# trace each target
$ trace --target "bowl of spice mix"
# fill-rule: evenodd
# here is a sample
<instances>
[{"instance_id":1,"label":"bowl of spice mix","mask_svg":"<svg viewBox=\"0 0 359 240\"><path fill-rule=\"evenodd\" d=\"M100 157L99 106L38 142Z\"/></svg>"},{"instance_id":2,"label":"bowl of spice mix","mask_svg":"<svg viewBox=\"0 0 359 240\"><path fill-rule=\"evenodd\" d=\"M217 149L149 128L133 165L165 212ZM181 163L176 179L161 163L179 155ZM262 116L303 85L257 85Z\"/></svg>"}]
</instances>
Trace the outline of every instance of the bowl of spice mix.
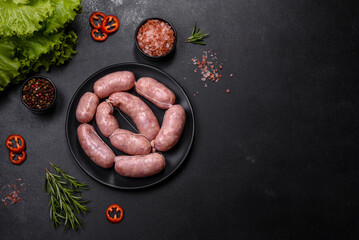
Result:
<instances>
[{"instance_id":1,"label":"bowl of spice mix","mask_svg":"<svg viewBox=\"0 0 359 240\"><path fill-rule=\"evenodd\" d=\"M55 107L56 103L56 99L57 93L56 88L53 82L49 79L45 77L41 76L34 76L27 79L23 84L21 90L21 98L22 102L28 109L34 113L38 114L42 114L50 112Z\"/></svg>"},{"instance_id":2,"label":"bowl of spice mix","mask_svg":"<svg viewBox=\"0 0 359 240\"><path fill-rule=\"evenodd\" d=\"M174 51L176 45L177 39L177 34L175 29L173 25L168 21L164 19L160 18L149 18L141 22L137 28L135 34L135 43L137 48L142 55L148 59L153 60L159 60L171 55Z\"/></svg>"}]
</instances>

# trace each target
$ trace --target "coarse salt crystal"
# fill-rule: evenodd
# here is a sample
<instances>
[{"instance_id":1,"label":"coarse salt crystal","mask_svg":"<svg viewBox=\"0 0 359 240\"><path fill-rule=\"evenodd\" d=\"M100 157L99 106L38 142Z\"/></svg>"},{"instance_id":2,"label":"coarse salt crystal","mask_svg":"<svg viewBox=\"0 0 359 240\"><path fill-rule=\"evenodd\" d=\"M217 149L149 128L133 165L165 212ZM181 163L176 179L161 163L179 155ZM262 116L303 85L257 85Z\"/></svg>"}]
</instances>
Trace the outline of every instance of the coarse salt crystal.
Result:
<instances>
[{"instance_id":1,"label":"coarse salt crystal","mask_svg":"<svg viewBox=\"0 0 359 240\"><path fill-rule=\"evenodd\" d=\"M173 47L175 38L173 29L169 25L169 24L159 20L149 20L141 26L138 32L137 39L138 44L142 51L151 56L161 56L167 54Z\"/></svg>"}]
</instances>

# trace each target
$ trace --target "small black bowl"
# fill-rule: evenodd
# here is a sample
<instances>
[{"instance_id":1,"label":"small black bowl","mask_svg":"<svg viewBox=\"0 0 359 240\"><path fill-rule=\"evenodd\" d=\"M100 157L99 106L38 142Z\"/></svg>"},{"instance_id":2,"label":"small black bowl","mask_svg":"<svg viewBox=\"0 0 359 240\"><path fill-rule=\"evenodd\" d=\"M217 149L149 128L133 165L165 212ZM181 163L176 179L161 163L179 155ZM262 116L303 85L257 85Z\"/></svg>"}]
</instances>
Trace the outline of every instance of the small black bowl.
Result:
<instances>
[{"instance_id":1,"label":"small black bowl","mask_svg":"<svg viewBox=\"0 0 359 240\"><path fill-rule=\"evenodd\" d=\"M136 47L141 54L141 55L150 60L161 60L171 55L175 50L176 45L177 41L177 32L173 24L166 20L161 18L154 17L152 18L148 18L142 21L138 26L135 32L135 43ZM142 51L138 44L137 39L137 35L139 30L141 26L145 24L148 20L159 20L169 24L170 26L174 32L174 34L175 38L174 43L170 51L167 53L163 55L159 56L152 56L147 54Z\"/></svg>"},{"instance_id":2,"label":"small black bowl","mask_svg":"<svg viewBox=\"0 0 359 240\"><path fill-rule=\"evenodd\" d=\"M51 80L46 77L40 75L36 75L36 76L29 77L29 78L25 80L21 87L20 94L20 98L25 107L29 109L32 113L39 114L45 114L50 112L54 109L56 105L57 95L57 90L55 85ZM25 86L28 82L29 81L34 78L36 79L40 78L45 80L49 82L53 86L54 90L54 98L52 102L48 107L41 109L37 109L29 107L24 101L22 97L23 95L23 90Z\"/></svg>"}]
</instances>

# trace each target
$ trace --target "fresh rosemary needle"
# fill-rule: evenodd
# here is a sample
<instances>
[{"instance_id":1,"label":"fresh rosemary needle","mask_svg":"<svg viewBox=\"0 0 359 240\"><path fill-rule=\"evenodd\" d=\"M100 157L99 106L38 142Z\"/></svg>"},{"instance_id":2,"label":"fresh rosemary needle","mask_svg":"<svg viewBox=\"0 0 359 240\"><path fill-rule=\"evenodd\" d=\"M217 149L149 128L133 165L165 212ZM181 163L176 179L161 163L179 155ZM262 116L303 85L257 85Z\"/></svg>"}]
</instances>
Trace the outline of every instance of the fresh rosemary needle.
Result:
<instances>
[{"instance_id":1,"label":"fresh rosemary needle","mask_svg":"<svg viewBox=\"0 0 359 240\"><path fill-rule=\"evenodd\" d=\"M209 33L202 33L200 30L200 28L197 29L197 23L195 23L191 36L187 38L185 42L187 43L191 43L205 45L207 44L203 42L205 37L209 35Z\"/></svg>"},{"instance_id":2,"label":"fresh rosemary needle","mask_svg":"<svg viewBox=\"0 0 359 240\"><path fill-rule=\"evenodd\" d=\"M76 230L84 224L83 220L78 216L81 214L85 214L90 210L84 205L88 201L82 201L81 190L88 190L88 186L78 181L73 177L67 174L59 167L54 164L50 163L50 164L55 170L58 174L51 173L46 167L46 173L44 187L45 191L49 193L50 199L50 217L55 228L63 222L65 226L65 230L71 229Z\"/></svg>"}]
</instances>

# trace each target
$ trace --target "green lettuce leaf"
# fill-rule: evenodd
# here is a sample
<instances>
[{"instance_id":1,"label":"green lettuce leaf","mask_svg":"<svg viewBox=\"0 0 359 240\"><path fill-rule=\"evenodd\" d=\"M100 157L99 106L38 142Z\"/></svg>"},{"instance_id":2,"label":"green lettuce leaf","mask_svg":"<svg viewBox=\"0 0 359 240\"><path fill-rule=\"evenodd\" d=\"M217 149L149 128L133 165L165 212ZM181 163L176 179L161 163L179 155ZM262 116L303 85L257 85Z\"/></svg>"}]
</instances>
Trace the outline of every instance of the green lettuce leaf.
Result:
<instances>
[{"instance_id":1,"label":"green lettuce leaf","mask_svg":"<svg viewBox=\"0 0 359 240\"><path fill-rule=\"evenodd\" d=\"M72 57L76 52L74 49L77 43L77 35L72 31L67 33L63 30L57 33L48 36L44 36L39 33L35 33L32 37L28 38L24 42L22 38L12 37L10 41L0 40L0 92L11 82L18 83L26 79L27 75L32 72L34 73L39 71L42 66L49 72L51 65L59 65L63 64L72 58Z\"/></svg>"},{"instance_id":2,"label":"green lettuce leaf","mask_svg":"<svg viewBox=\"0 0 359 240\"><path fill-rule=\"evenodd\" d=\"M31 61L36 61L41 55L49 52L57 45L61 44L61 40L65 32L63 29L59 32L51 35L44 36L41 32L35 32L32 36L25 39L16 37L9 38L12 42L16 44L17 50L17 57L21 59L27 58Z\"/></svg>"},{"instance_id":3,"label":"green lettuce leaf","mask_svg":"<svg viewBox=\"0 0 359 240\"><path fill-rule=\"evenodd\" d=\"M28 4L29 2L29 0L12 0L14 3L19 4Z\"/></svg>"},{"instance_id":4,"label":"green lettuce leaf","mask_svg":"<svg viewBox=\"0 0 359 240\"><path fill-rule=\"evenodd\" d=\"M10 83L12 79L19 75L18 68L19 70L20 64L20 63L18 59L14 57L15 51L15 47L13 43L9 42L1 41L0 44L0 91L3 91L6 86Z\"/></svg>"},{"instance_id":5,"label":"green lettuce leaf","mask_svg":"<svg viewBox=\"0 0 359 240\"><path fill-rule=\"evenodd\" d=\"M41 56L38 61L37 60L33 67L34 71L36 71L41 67L45 67L46 71L49 71L51 65L61 65L65 63L72 58L72 57L76 52L74 49L77 43L77 35L72 31L68 32L70 33L64 34L62 35L60 39L60 43L55 45L53 49L49 52Z\"/></svg>"},{"instance_id":6,"label":"green lettuce leaf","mask_svg":"<svg viewBox=\"0 0 359 240\"><path fill-rule=\"evenodd\" d=\"M71 59L72 55L76 53L74 49L77 43L77 35L72 31L68 32L64 29L68 23L74 20L77 14L82 11L81 0L0 0L0 92L10 83L18 83L26 79L27 75L33 72L37 72L42 67L49 71L51 65L60 65Z\"/></svg>"},{"instance_id":7,"label":"green lettuce leaf","mask_svg":"<svg viewBox=\"0 0 359 240\"><path fill-rule=\"evenodd\" d=\"M21 62L21 66L19 70L21 74L13 81L16 83L23 81L30 72L38 72L41 67L45 67L46 71L49 71L51 65L60 65L71 59L76 52L74 49L77 43L77 35L72 31L67 33L63 30L55 34L50 35L46 36L39 34L35 34L30 38L28 38L26 42L22 42L18 39L18 44L17 55Z\"/></svg>"},{"instance_id":8,"label":"green lettuce leaf","mask_svg":"<svg viewBox=\"0 0 359 240\"><path fill-rule=\"evenodd\" d=\"M46 34L50 34L54 33L58 31L58 29L62 28L75 19L76 15L82 12L81 0L65 0L67 1L59 0L51 0L55 7L54 14L48 18L46 20L44 23L45 27L44 32Z\"/></svg>"},{"instance_id":9,"label":"green lettuce leaf","mask_svg":"<svg viewBox=\"0 0 359 240\"><path fill-rule=\"evenodd\" d=\"M9 38L12 42L16 44L17 51L15 56L18 58L21 64L19 71L21 73L13 82L18 83L26 79L26 75L32 72L37 72L42 65L36 62L43 56L48 53L52 52L55 47L61 45L63 37L65 31L63 29L62 31L51 35L45 36L40 32L35 32L31 37L27 37L25 41L23 38L13 37Z\"/></svg>"},{"instance_id":10,"label":"green lettuce leaf","mask_svg":"<svg viewBox=\"0 0 359 240\"><path fill-rule=\"evenodd\" d=\"M55 8L50 0L32 0L25 4L20 4L21 1L6 0L1 2L0 7L0 37L6 37L15 35L20 36L32 35L35 31L39 30L43 27L42 23L53 14Z\"/></svg>"}]
</instances>

